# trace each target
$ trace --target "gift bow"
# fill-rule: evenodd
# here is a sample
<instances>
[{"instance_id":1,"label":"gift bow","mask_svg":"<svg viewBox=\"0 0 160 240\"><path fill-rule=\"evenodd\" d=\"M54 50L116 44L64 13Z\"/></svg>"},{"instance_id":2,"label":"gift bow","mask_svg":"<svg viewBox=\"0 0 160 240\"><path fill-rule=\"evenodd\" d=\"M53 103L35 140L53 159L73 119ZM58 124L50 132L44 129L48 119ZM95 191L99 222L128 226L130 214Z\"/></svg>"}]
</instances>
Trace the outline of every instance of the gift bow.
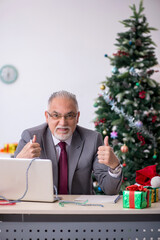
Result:
<instances>
[{"instance_id":1,"label":"gift bow","mask_svg":"<svg viewBox=\"0 0 160 240\"><path fill-rule=\"evenodd\" d=\"M145 192L149 190L148 189L143 187L144 186L132 185L127 187L126 186L126 190L133 191L141 191Z\"/></svg>"}]
</instances>

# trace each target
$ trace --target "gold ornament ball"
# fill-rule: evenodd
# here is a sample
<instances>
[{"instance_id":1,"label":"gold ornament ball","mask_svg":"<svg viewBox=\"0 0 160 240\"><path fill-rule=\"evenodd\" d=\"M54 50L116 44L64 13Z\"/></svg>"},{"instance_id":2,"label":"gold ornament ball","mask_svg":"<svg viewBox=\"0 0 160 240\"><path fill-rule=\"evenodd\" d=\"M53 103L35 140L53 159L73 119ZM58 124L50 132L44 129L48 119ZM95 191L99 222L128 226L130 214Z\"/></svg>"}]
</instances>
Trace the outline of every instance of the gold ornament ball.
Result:
<instances>
[{"instance_id":1,"label":"gold ornament ball","mask_svg":"<svg viewBox=\"0 0 160 240\"><path fill-rule=\"evenodd\" d=\"M105 89L105 85L103 83L100 87L101 90L104 90Z\"/></svg>"},{"instance_id":2,"label":"gold ornament ball","mask_svg":"<svg viewBox=\"0 0 160 240\"><path fill-rule=\"evenodd\" d=\"M128 148L125 144L121 147L120 151L121 149L121 152L126 153L128 152Z\"/></svg>"},{"instance_id":3,"label":"gold ornament ball","mask_svg":"<svg viewBox=\"0 0 160 240\"><path fill-rule=\"evenodd\" d=\"M103 130L103 135L106 135L107 133L107 131L105 130Z\"/></svg>"}]
</instances>

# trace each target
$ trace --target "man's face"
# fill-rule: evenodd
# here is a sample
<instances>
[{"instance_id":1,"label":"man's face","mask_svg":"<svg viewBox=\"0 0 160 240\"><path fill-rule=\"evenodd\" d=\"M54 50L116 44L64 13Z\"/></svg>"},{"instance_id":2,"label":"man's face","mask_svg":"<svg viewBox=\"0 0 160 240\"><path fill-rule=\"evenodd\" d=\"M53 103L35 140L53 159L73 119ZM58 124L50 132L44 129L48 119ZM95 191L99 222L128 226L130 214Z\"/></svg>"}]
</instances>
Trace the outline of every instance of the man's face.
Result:
<instances>
[{"instance_id":1,"label":"man's face","mask_svg":"<svg viewBox=\"0 0 160 240\"><path fill-rule=\"evenodd\" d=\"M48 113L47 111L45 112L46 122L47 122L52 133L56 138L62 141L64 141L70 137L73 133L74 132L79 119L80 112L77 112L77 109L75 104L73 100L63 97L56 97L58 98L54 98L48 107Z\"/></svg>"}]
</instances>

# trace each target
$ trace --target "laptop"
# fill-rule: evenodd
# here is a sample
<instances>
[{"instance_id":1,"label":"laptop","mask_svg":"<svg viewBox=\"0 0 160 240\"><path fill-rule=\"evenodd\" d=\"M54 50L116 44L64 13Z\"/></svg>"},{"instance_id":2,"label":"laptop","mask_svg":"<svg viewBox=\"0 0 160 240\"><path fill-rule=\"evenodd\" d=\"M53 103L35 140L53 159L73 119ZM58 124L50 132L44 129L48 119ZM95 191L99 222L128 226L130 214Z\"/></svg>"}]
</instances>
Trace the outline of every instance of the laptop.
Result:
<instances>
[{"instance_id":1,"label":"laptop","mask_svg":"<svg viewBox=\"0 0 160 240\"><path fill-rule=\"evenodd\" d=\"M27 189L26 195L20 201L28 201L49 202L55 202L54 194L53 175L52 168L52 164L51 160L47 159L33 159L35 160L30 159L8 158L0 158L0 195L10 200L17 200L21 198L24 194ZM27 168L29 168L28 173L28 187L26 186L26 182Z\"/></svg>"}]
</instances>

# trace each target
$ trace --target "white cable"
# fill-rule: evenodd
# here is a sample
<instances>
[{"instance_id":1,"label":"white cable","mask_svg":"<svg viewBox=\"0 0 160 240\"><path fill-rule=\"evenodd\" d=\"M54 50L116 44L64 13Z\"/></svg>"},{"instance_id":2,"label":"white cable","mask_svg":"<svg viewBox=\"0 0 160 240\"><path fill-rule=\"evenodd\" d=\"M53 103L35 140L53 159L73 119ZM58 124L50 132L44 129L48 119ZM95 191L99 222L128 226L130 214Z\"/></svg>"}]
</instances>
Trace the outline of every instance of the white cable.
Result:
<instances>
[{"instance_id":1,"label":"white cable","mask_svg":"<svg viewBox=\"0 0 160 240\"><path fill-rule=\"evenodd\" d=\"M30 168L32 163L34 162L32 161L34 161L38 158L33 158L30 162L27 168L26 173L26 188L24 194L21 196L23 197L21 197L16 200L10 200L6 198L5 197L0 195L0 198L8 202L9 203L16 203L21 201L25 196L28 190L28 172ZM6 204L7 206L7 203L2 203L5 205Z\"/></svg>"}]
</instances>

